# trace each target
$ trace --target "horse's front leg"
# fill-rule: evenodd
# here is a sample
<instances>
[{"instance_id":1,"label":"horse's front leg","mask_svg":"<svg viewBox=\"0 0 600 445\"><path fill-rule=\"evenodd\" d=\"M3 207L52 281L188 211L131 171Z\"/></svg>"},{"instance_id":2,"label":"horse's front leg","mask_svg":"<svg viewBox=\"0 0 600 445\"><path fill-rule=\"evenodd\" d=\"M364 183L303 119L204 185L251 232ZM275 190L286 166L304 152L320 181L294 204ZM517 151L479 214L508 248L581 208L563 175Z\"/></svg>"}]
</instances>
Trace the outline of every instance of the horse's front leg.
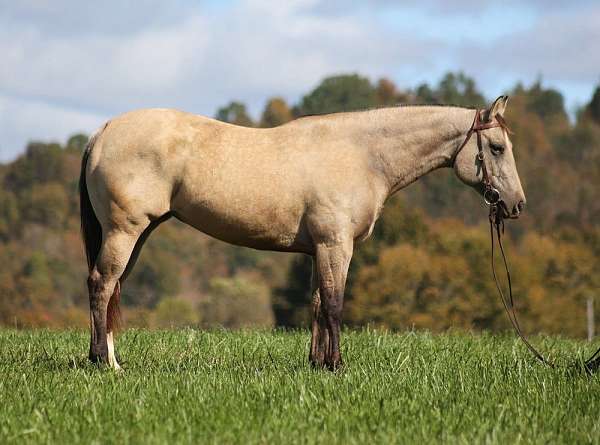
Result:
<instances>
[{"instance_id":1,"label":"horse's front leg","mask_svg":"<svg viewBox=\"0 0 600 445\"><path fill-rule=\"evenodd\" d=\"M342 364L340 348L340 333L345 285L349 266L352 255L353 241L349 239L335 244L324 243L317 245L316 261L318 274L321 316L327 332L328 344L324 349L324 364L331 370L337 370Z\"/></svg>"},{"instance_id":2,"label":"horse's front leg","mask_svg":"<svg viewBox=\"0 0 600 445\"><path fill-rule=\"evenodd\" d=\"M325 319L322 314L321 307L321 301L319 287L319 281L316 260L313 256L312 261L311 298L312 334L309 358L310 363L315 367L323 367L325 362L325 357L328 353L329 342L329 338L327 326Z\"/></svg>"}]
</instances>

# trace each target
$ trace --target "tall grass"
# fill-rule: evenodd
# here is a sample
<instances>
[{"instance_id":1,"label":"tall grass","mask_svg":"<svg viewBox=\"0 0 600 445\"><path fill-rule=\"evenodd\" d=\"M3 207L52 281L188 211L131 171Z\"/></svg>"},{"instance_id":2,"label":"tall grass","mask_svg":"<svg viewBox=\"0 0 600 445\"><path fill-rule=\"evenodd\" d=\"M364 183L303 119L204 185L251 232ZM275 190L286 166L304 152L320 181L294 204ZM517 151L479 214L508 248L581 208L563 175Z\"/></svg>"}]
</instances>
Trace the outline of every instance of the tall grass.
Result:
<instances>
[{"instance_id":1,"label":"tall grass","mask_svg":"<svg viewBox=\"0 0 600 445\"><path fill-rule=\"evenodd\" d=\"M560 366L552 370L536 362L513 336L473 335L458 333L439 335L410 332L397 334L369 331L346 331L343 338L344 368L336 374L311 368L307 363L308 333L276 331L125 331L117 340L125 372L118 374L86 363L87 333L76 331L59 332L0 330L0 443L424 443L600 443L600 376L588 375L569 364L591 346L584 343L554 338L535 338L544 350L552 350Z\"/></svg>"}]
</instances>

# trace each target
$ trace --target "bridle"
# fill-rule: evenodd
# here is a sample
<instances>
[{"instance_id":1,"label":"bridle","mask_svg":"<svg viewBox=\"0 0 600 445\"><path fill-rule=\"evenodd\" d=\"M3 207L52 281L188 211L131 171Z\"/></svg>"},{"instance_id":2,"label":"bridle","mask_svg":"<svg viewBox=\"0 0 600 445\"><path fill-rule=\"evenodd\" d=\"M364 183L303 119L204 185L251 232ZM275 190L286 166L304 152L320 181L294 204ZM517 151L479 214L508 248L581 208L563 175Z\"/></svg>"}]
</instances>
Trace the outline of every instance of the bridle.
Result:
<instances>
[{"instance_id":1,"label":"bridle","mask_svg":"<svg viewBox=\"0 0 600 445\"><path fill-rule=\"evenodd\" d=\"M484 186L483 198L488 206L497 205L500 201L500 193L493 185L486 165L482 142L481 131L493 128L502 128L510 134L512 133L501 115L496 115L496 121L485 122L482 118L483 110L477 109L472 125L468 131L465 139L459 148L458 153L468 143L474 132L476 134L478 151L477 157L482 171L482 183Z\"/></svg>"},{"instance_id":2,"label":"bridle","mask_svg":"<svg viewBox=\"0 0 600 445\"><path fill-rule=\"evenodd\" d=\"M503 128L508 134L512 134L501 114L494 115L495 121L491 120L486 123L482 118L483 110L477 109L473 122L463 142L459 148L458 153L468 143L472 135L476 133L478 151L477 156L482 172L482 183L484 187L483 198L489 209L490 236L491 242L491 263L494 280L504 308L514 330L535 357L549 367L554 368L554 364L544 357L529 341L521 329L514 306L511 276L501 236L504 232L504 218L503 211L500 207L501 203L501 194L493 185L486 165L481 134L483 130L494 128ZM502 257L507 279L508 291L508 298L503 291L498 278L495 265L494 238L496 238ZM600 367L600 347L594 354L583 363L588 373Z\"/></svg>"}]
</instances>

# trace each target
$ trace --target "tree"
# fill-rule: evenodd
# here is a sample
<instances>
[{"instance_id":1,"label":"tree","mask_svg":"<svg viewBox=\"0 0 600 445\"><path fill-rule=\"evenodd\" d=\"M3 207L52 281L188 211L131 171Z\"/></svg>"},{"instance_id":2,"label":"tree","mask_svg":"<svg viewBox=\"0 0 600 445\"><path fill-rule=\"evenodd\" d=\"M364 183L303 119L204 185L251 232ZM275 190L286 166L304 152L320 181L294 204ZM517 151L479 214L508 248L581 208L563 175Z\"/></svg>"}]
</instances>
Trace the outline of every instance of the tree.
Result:
<instances>
[{"instance_id":1,"label":"tree","mask_svg":"<svg viewBox=\"0 0 600 445\"><path fill-rule=\"evenodd\" d=\"M400 103L407 103L411 101L411 97L408 93L399 91L395 84L390 80L386 78L381 78L377 83L376 90L377 104L380 106L391 106L396 105Z\"/></svg>"},{"instance_id":2,"label":"tree","mask_svg":"<svg viewBox=\"0 0 600 445\"><path fill-rule=\"evenodd\" d=\"M596 123L600 124L600 85L595 90L592 98L590 102L587 107L588 112L591 117Z\"/></svg>"},{"instance_id":3,"label":"tree","mask_svg":"<svg viewBox=\"0 0 600 445\"><path fill-rule=\"evenodd\" d=\"M7 240L16 235L19 230L19 213L18 202L15 196L12 192L3 190L0 189L0 240Z\"/></svg>"},{"instance_id":4,"label":"tree","mask_svg":"<svg viewBox=\"0 0 600 445\"><path fill-rule=\"evenodd\" d=\"M228 105L218 109L217 113L215 118L221 121L237 125L249 127L253 127L254 124L247 111L245 104L238 102L232 101Z\"/></svg>"},{"instance_id":5,"label":"tree","mask_svg":"<svg viewBox=\"0 0 600 445\"><path fill-rule=\"evenodd\" d=\"M426 83L419 86L416 91L416 97L417 101L427 104L451 104L459 106L474 107L483 108L486 104L485 97L478 91L474 79L461 72L456 73L448 72L440 81L434 90Z\"/></svg>"},{"instance_id":6,"label":"tree","mask_svg":"<svg viewBox=\"0 0 600 445\"><path fill-rule=\"evenodd\" d=\"M270 290L265 283L248 278L242 275L237 275L231 278L215 278L210 281L208 296L200 302L200 315L202 325L206 327L219 326L229 328L238 328L252 326L273 326L273 320Z\"/></svg>"},{"instance_id":7,"label":"tree","mask_svg":"<svg viewBox=\"0 0 600 445\"><path fill-rule=\"evenodd\" d=\"M293 119L292 112L283 98L279 97L274 97L268 101L262 114L260 122L260 127L275 127L283 124Z\"/></svg>"},{"instance_id":8,"label":"tree","mask_svg":"<svg viewBox=\"0 0 600 445\"><path fill-rule=\"evenodd\" d=\"M297 109L297 114L301 116L307 115L332 113L346 111L352 111L366 109L373 107L377 105L377 95L369 79L354 74L352 75L344 75L329 77L325 79L311 92L303 97L300 104Z\"/></svg>"},{"instance_id":9,"label":"tree","mask_svg":"<svg viewBox=\"0 0 600 445\"><path fill-rule=\"evenodd\" d=\"M600 86L572 126L567 119L561 94L536 83L528 87L519 84L512 90L506 118L512 131L513 150L528 200L526 211L520 220L507 222L506 246L509 250L515 296L522 323L528 332L544 331L573 336L585 336L585 300L598 289L597 259L600 254L600 201L595 198L600 187ZM457 327L495 330L510 329L490 276L486 206L476 192L460 183L450 169L434 172L387 201L370 239L356 246L346 289L344 321L354 326L372 322L398 329L415 326L435 330ZM124 316L144 326L190 325L235 327L274 324L307 327L310 317L311 258L304 255L277 254L233 247L205 236L174 219L158 228L145 244L138 263L123 287ZM86 135L74 135L64 144L32 142L17 160L0 166L0 324L12 326L79 326L85 323L88 307L85 280L87 270L80 240L77 184ZM327 78L295 106L295 113L318 113L394 105L397 101L481 106L483 97L472 80L460 73L449 73L433 86L421 85L409 96L389 80L381 79L373 86L368 79L355 75ZM291 118L289 108L282 99L274 98L266 104L260 125L278 125ZM250 119L243 104L232 103L220 110L222 119L239 123ZM600 318L600 303L595 313Z\"/></svg>"},{"instance_id":10,"label":"tree","mask_svg":"<svg viewBox=\"0 0 600 445\"><path fill-rule=\"evenodd\" d=\"M483 107L487 104L484 96L477 90L475 80L461 72L456 73L447 73L442 79L439 84L436 93L438 100L442 103L453 104L470 107Z\"/></svg>"},{"instance_id":11,"label":"tree","mask_svg":"<svg viewBox=\"0 0 600 445\"><path fill-rule=\"evenodd\" d=\"M306 326L311 315L309 310L311 299L310 293L311 287L312 263L311 257L304 255L296 255L290 264L285 285L275 290L273 301L273 309L277 326L300 327Z\"/></svg>"},{"instance_id":12,"label":"tree","mask_svg":"<svg viewBox=\"0 0 600 445\"><path fill-rule=\"evenodd\" d=\"M162 298L171 295L176 295L179 293L181 284L179 266L176 256L171 253L160 248L157 244L155 238L154 243L147 242L143 249L136 265L127 281L127 285L123 287L123 302L130 305L140 305L148 307L155 307Z\"/></svg>"},{"instance_id":13,"label":"tree","mask_svg":"<svg viewBox=\"0 0 600 445\"><path fill-rule=\"evenodd\" d=\"M541 86L541 81L537 81L527 92L528 98L528 108L540 116L543 120L547 121L552 118L558 118L565 121L568 120L564 105L564 100L562 95L559 91L549 88L546 89Z\"/></svg>"},{"instance_id":14,"label":"tree","mask_svg":"<svg viewBox=\"0 0 600 445\"><path fill-rule=\"evenodd\" d=\"M7 189L18 193L35 184L43 183L51 181L63 182L65 180L62 148L59 144L53 143L48 144L39 142L32 142L27 145L25 155L18 158L11 166L4 179L4 184Z\"/></svg>"},{"instance_id":15,"label":"tree","mask_svg":"<svg viewBox=\"0 0 600 445\"><path fill-rule=\"evenodd\" d=\"M383 250L377 264L362 269L354 287L354 297L348 303L348 314L350 319L357 323L373 322L393 329L406 329L412 326L440 330L455 327L471 328L478 310L467 302L476 295L469 283L468 267L464 259L453 255L430 254L425 249L403 244Z\"/></svg>"},{"instance_id":16,"label":"tree","mask_svg":"<svg viewBox=\"0 0 600 445\"><path fill-rule=\"evenodd\" d=\"M34 222L54 228L58 228L62 227L68 217L69 201L65 188L60 184L54 182L50 182L45 184L36 184L21 193L21 207L20 214L30 222Z\"/></svg>"},{"instance_id":17,"label":"tree","mask_svg":"<svg viewBox=\"0 0 600 445\"><path fill-rule=\"evenodd\" d=\"M181 298L173 297L162 298L153 313L153 326L161 328L188 327L197 325L198 321L198 313L190 302Z\"/></svg>"},{"instance_id":18,"label":"tree","mask_svg":"<svg viewBox=\"0 0 600 445\"><path fill-rule=\"evenodd\" d=\"M427 83L423 83L417 87L416 92L416 98L419 103L428 104L437 104L438 100L435 93Z\"/></svg>"},{"instance_id":19,"label":"tree","mask_svg":"<svg viewBox=\"0 0 600 445\"><path fill-rule=\"evenodd\" d=\"M88 136L84 134L78 133L68 138L65 148L65 150L74 152L78 154L83 153L88 141Z\"/></svg>"}]
</instances>

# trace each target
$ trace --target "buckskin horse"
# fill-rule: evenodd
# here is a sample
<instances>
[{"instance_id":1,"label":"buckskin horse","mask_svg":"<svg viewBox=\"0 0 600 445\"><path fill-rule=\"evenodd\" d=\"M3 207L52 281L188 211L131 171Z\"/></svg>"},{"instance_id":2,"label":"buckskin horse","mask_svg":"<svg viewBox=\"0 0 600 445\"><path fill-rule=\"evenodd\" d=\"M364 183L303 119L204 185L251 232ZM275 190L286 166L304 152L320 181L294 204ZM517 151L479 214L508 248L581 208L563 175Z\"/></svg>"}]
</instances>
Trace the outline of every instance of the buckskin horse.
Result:
<instances>
[{"instance_id":1,"label":"buckskin horse","mask_svg":"<svg viewBox=\"0 0 600 445\"><path fill-rule=\"evenodd\" d=\"M526 202L503 117L508 98L502 95L486 110L447 106L406 106L304 117L270 129L245 128L170 109L148 109L129 112L110 120L90 138L83 156L80 180L81 223L89 270L88 282L91 324L90 360L120 369L115 356L114 337L121 287L152 230L172 216L209 235L233 244L257 249L305 253L313 258L312 291L312 336L309 359L313 365L335 369L341 364L340 327L346 278L355 243L368 238L387 198L429 172L442 167L452 167L459 178L480 192L487 201L496 204L505 217L518 217Z\"/></svg>"}]
</instances>

